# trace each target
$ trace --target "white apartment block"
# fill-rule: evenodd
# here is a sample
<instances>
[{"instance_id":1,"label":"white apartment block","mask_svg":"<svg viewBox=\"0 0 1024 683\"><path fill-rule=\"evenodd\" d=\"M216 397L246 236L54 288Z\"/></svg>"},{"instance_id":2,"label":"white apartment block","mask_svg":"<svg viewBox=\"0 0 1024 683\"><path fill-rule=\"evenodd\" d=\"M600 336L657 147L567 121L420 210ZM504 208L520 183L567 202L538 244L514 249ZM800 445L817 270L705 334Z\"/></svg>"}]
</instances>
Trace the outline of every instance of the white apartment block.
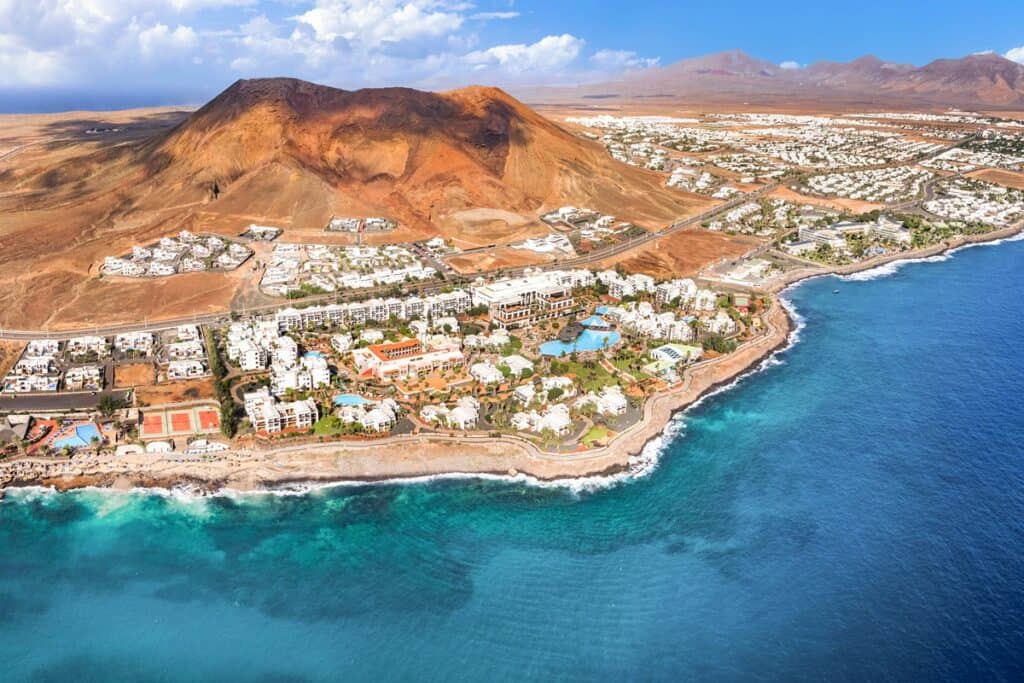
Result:
<instances>
[{"instance_id":1,"label":"white apartment block","mask_svg":"<svg viewBox=\"0 0 1024 683\"><path fill-rule=\"evenodd\" d=\"M254 430L272 434L291 429L307 430L320 418L316 403L312 399L301 401L277 403L267 389L263 388L257 391L246 393L244 399L246 413Z\"/></svg>"}]
</instances>

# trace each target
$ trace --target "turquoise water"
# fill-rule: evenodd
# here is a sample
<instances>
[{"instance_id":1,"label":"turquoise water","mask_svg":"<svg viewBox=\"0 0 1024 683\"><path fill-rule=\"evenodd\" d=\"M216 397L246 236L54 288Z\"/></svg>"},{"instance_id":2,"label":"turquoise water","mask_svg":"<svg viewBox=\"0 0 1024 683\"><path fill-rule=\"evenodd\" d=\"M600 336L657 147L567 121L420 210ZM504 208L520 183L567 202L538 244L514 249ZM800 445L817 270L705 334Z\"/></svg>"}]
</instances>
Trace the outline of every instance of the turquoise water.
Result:
<instances>
[{"instance_id":1,"label":"turquoise water","mask_svg":"<svg viewBox=\"0 0 1024 683\"><path fill-rule=\"evenodd\" d=\"M567 343L557 340L546 342L540 345L540 353L546 356L559 357L576 352L594 351L615 345L620 339L620 334L613 330L598 331L587 329L582 332L573 343Z\"/></svg>"},{"instance_id":2,"label":"turquoise water","mask_svg":"<svg viewBox=\"0 0 1024 683\"><path fill-rule=\"evenodd\" d=\"M336 396L333 401L335 406L359 406L370 402L365 398L356 394L341 394Z\"/></svg>"},{"instance_id":3,"label":"turquoise water","mask_svg":"<svg viewBox=\"0 0 1024 683\"><path fill-rule=\"evenodd\" d=\"M806 283L788 294L806 322L797 344L764 370L688 413L653 473L625 484L581 492L497 481L457 480L330 489L303 496L194 499L87 491L64 495L20 491L0 503L0 648L6 680L662 680L1019 680L1024 661L1024 431L1019 395L1024 382L1024 241L962 251L944 263L909 264L890 277L863 282L823 279Z\"/></svg>"},{"instance_id":4,"label":"turquoise water","mask_svg":"<svg viewBox=\"0 0 1024 683\"><path fill-rule=\"evenodd\" d=\"M608 324L603 317L595 314L581 321L582 325L587 328L608 326Z\"/></svg>"},{"instance_id":5,"label":"turquoise water","mask_svg":"<svg viewBox=\"0 0 1024 683\"><path fill-rule=\"evenodd\" d=\"M93 439L100 439L100 435L96 425L90 424L81 425L75 428L74 434L54 441L54 447L57 449L62 449L66 447L75 448L83 448L91 445Z\"/></svg>"}]
</instances>

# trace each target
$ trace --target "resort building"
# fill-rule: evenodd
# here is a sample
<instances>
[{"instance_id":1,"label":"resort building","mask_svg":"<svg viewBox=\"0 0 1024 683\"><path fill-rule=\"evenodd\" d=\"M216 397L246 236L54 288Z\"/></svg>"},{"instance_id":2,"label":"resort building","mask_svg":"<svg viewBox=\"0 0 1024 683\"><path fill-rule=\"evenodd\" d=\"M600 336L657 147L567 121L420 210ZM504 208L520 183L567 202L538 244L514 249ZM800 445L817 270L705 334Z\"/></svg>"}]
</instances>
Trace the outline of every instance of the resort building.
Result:
<instances>
[{"instance_id":1,"label":"resort building","mask_svg":"<svg viewBox=\"0 0 1024 683\"><path fill-rule=\"evenodd\" d=\"M203 345L197 341L184 341L166 345L165 349L168 359L173 360L186 360L193 359L197 360L205 357L205 351Z\"/></svg>"},{"instance_id":2,"label":"resort building","mask_svg":"<svg viewBox=\"0 0 1024 683\"><path fill-rule=\"evenodd\" d=\"M458 430L468 430L476 427L479 420L479 402L472 397L461 397L452 408L441 405L427 405L420 410L420 418L429 424L435 424Z\"/></svg>"},{"instance_id":3,"label":"resort building","mask_svg":"<svg viewBox=\"0 0 1024 683\"><path fill-rule=\"evenodd\" d=\"M542 433L549 430L557 436L567 435L573 426L568 407L562 403L549 405L542 414L535 411L515 413L511 419L512 427L518 431L527 431L537 433Z\"/></svg>"},{"instance_id":4,"label":"resort building","mask_svg":"<svg viewBox=\"0 0 1024 683\"><path fill-rule=\"evenodd\" d=\"M342 405L335 412L336 416L344 423L353 424L359 424L365 431L378 433L392 430L397 422L400 409L396 401L388 397L380 401L363 403L356 405Z\"/></svg>"},{"instance_id":5,"label":"resort building","mask_svg":"<svg viewBox=\"0 0 1024 683\"><path fill-rule=\"evenodd\" d=\"M572 291L574 287L585 286L593 282L593 276L587 271L553 271L531 273L519 278L511 278L477 285L472 288L472 298L474 304L488 307L492 323L499 328L511 329L529 326L545 320L554 319L572 312L575 302Z\"/></svg>"},{"instance_id":6,"label":"resort building","mask_svg":"<svg viewBox=\"0 0 1024 683\"><path fill-rule=\"evenodd\" d=\"M500 370L492 364L486 361L482 361L472 365L469 370L469 374L480 383L486 385L499 383L505 378Z\"/></svg>"},{"instance_id":7,"label":"resort building","mask_svg":"<svg viewBox=\"0 0 1024 683\"><path fill-rule=\"evenodd\" d=\"M499 368L504 367L508 368L512 375L516 377L521 377L526 373L532 373L534 369L534 364L523 356L515 354L501 358Z\"/></svg>"},{"instance_id":8,"label":"resort building","mask_svg":"<svg viewBox=\"0 0 1024 683\"><path fill-rule=\"evenodd\" d=\"M709 333L717 335L730 335L736 332L738 327L736 322L723 310L719 310L713 317L703 320L704 327Z\"/></svg>"},{"instance_id":9,"label":"resort building","mask_svg":"<svg viewBox=\"0 0 1024 683\"><path fill-rule=\"evenodd\" d=\"M450 340L428 349L418 340L406 340L398 342L385 344L374 344L352 352L353 361L360 376L373 377L383 382L415 376L439 370L447 370L462 364L464 357L456 342Z\"/></svg>"},{"instance_id":10,"label":"resort building","mask_svg":"<svg viewBox=\"0 0 1024 683\"><path fill-rule=\"evenodd\" d=\"M422 298L414 296L405 298L373 299L367 301L307 307L302 309L288 308L276 313L277 326L281 332L325 326L344 327L354 327L370 321L385 322L393 317L403 320L426 318L434 319L463 312L472 306L472 300L469 294L461 289Z\"/></svg>"},{"instance_id":11,"label":"resort building","mask_svg":"<svg viewBox=\"0 0 1024 683\"><path fill-rule=\"evenodd\" d=\"M696 295L698 288L696 284L691 278L672 280L658 284L655 288L655 298L657 303L664 305L679 300L680 305L684 306L688 304Z\"/></svg>"},{"instance_id":12,"label":"resort building","mask_svg":"<svg viewBox=\"0 0 1024 683\"><path fill-rule=\"evenodd\" d=\"M560 389L562 392L561 396L564 398L569 398L576 394L575 384L571 378L562 376L555 376L553 377L544 377L541 381L541 386L545 394L555 389Z\"/></svg>"},{"instance_id":13,"label":"resort building","mask_svg":"<svg viewBox=\"0 0 1024 683\"><path fill-rule=\"evenodd\" d=\"M604 416L615 416L624 414L628 407L628 402L621 388L616 385L605 386L599 393L590 392L578 398L574 406L578 409L587 406L593 406L596 412Z\"/></svg>"},{"instance_id":14,"label":"resort building","mask_svg":"<svg viewBox=\"0 0 1024 683\"><path fill-rule=\"evenodd\" d=\"M291 429L300 430L309 429L320 418L316 403L311 399L301 401L277 403L266 388L253 392L249 392L244 395L245 410L254 430L271 434Z\"/></svg>"},{"instance_id":15,"label":"resort building","mask_svg":"<svg viewBox=\"0 0 1024 683\"><path fill-rule=\"evenodd\" d=\"M649 375L660 375L669 370L674 369L677 365L699 360L703 353L702 348L698 346L675 344L665 344L651 351L649 355L653 360L642 369Z\"/></svg>"},{"instance_id":16,"label":"resort building","mask_svg":"<svg viewBox=\"0 0 1024 683\"><path fill-rule=\"evenodd\" d=\"M496 350L501 348L510 343L511 337L507 331L499 328L495 330L488 335L468 335L463 338L463 347L470 349L487 349Z\"/></svg>"}]
</instances>

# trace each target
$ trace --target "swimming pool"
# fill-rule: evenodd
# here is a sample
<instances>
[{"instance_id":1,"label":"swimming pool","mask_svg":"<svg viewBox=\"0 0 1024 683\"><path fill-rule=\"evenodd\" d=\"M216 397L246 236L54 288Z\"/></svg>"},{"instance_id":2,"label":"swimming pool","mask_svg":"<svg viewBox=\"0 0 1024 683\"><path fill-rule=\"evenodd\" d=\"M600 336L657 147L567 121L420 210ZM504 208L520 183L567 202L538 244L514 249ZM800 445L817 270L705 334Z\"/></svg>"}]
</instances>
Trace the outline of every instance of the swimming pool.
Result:
<instances>
[{"instance_id":1,"label":"swimming pool","mask_svg":"<svg viewBox=\"0 0 1024 683\"><path fill-rule=\"evenodd\" d=\"M598 331L586 329L573 343L567 343L557 340L546 342L540 346L540 352L546 356L560 357L575 352L584 352L600 350L615 345L620 339L620 334L615 331Z\"/></svg>"},{"instance_id":2,"label":"swimming pool","mask_svg":"<svg viewBox=\"0 0 1024 683\"><path fill-rule=\"evenodd\" d=\"M595 314L581 321L582 325L587 328L600 327L608 327L609 324L601 315Z\"/></svg>"},{"instance_id":3,"label":"swimming pool","mask_svg":"<svg viewBox=\"0 0 1024 683\"><path fill-rule=\"evenodd\" d=\"M92 445L93 438L100 442L101 440L99 431L95 425L91 423L87 423L74 428L73 432L67 436L55 440L53 444L55 448L60 449L67 447L74 449L86 447Z\"/></svg>"},{"instance_id":4,"label":"swimming pool","mask_svg":"<svg viewBox=\"0 0 1024 683\"><path fill-rule=\"evenodd\" d=\"M335 406L360 406L370 402L363 397L355 394L342 394L335 397L333 402Z\"/></svg>"}]
</instances>

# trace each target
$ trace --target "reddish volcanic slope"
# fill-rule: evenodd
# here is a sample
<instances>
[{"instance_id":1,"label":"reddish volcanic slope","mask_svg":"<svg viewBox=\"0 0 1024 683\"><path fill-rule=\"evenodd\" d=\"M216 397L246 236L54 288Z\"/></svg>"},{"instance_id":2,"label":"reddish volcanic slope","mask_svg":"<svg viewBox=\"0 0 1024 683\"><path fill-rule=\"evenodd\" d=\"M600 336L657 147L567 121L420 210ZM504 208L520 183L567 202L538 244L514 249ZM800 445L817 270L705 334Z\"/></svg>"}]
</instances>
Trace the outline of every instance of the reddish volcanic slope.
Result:
<instances>
[{"instance_id":1,"label":"reddish volcanic slope","mask_svg":"<svg viewBox=\"0 0 1024 683\"><path fill-rule=\"evenodd\" d=\"M399 230L366 239L398 242L442 235L468 247L506 243L549 231L537 216L564 204L592 207L651 228L700 211L711 204L711 199L665 188L660 175L613 161L599 144L568 132L498 89L478 86L439 94L398 88L346 91L290 79L239 80L195 113L163 112L156 123L148 113L109 115L126 127L108 135L85 135L85 129L111 129L109 122L66 115L47 140L0 164L0 325L25 325L89 314L96 317L214 309L255 289L247 270L228 277L210 274L117 284L117 297L111 297L112 285L95 277L102 259L183 229L238 235L252 221L284 227L284 240L309 242L342 241L353 237L322 232L331 216L384 216L398 220Z\"/></svg>"},{"instance_id":2,"label":"reddish volcanic slope","mask_svg":"<svg viewBox=\"0 0 1024 683\"><path fill-rule=\"evenodd\" d=\"M610 161L600 147L567 132L498 89L475 87L444 93L431 93L399 88L345 91L290 79L263 79L237 82L163 138L152 142L141 155L164 187L203 193L215 182L224 193L218 204L234 211L272 215L286 213L281 194L294 204L311 201L323 206L320 216L309 216L311 222L325 221L329 214L383 214L426 233L442 230L448 217L466 210L488 209L533 217L539 209L564 203L588 203L615 214L660 223L687 212L697 199L662 189L656 176Z\"/></svg>"}]
</instances>

